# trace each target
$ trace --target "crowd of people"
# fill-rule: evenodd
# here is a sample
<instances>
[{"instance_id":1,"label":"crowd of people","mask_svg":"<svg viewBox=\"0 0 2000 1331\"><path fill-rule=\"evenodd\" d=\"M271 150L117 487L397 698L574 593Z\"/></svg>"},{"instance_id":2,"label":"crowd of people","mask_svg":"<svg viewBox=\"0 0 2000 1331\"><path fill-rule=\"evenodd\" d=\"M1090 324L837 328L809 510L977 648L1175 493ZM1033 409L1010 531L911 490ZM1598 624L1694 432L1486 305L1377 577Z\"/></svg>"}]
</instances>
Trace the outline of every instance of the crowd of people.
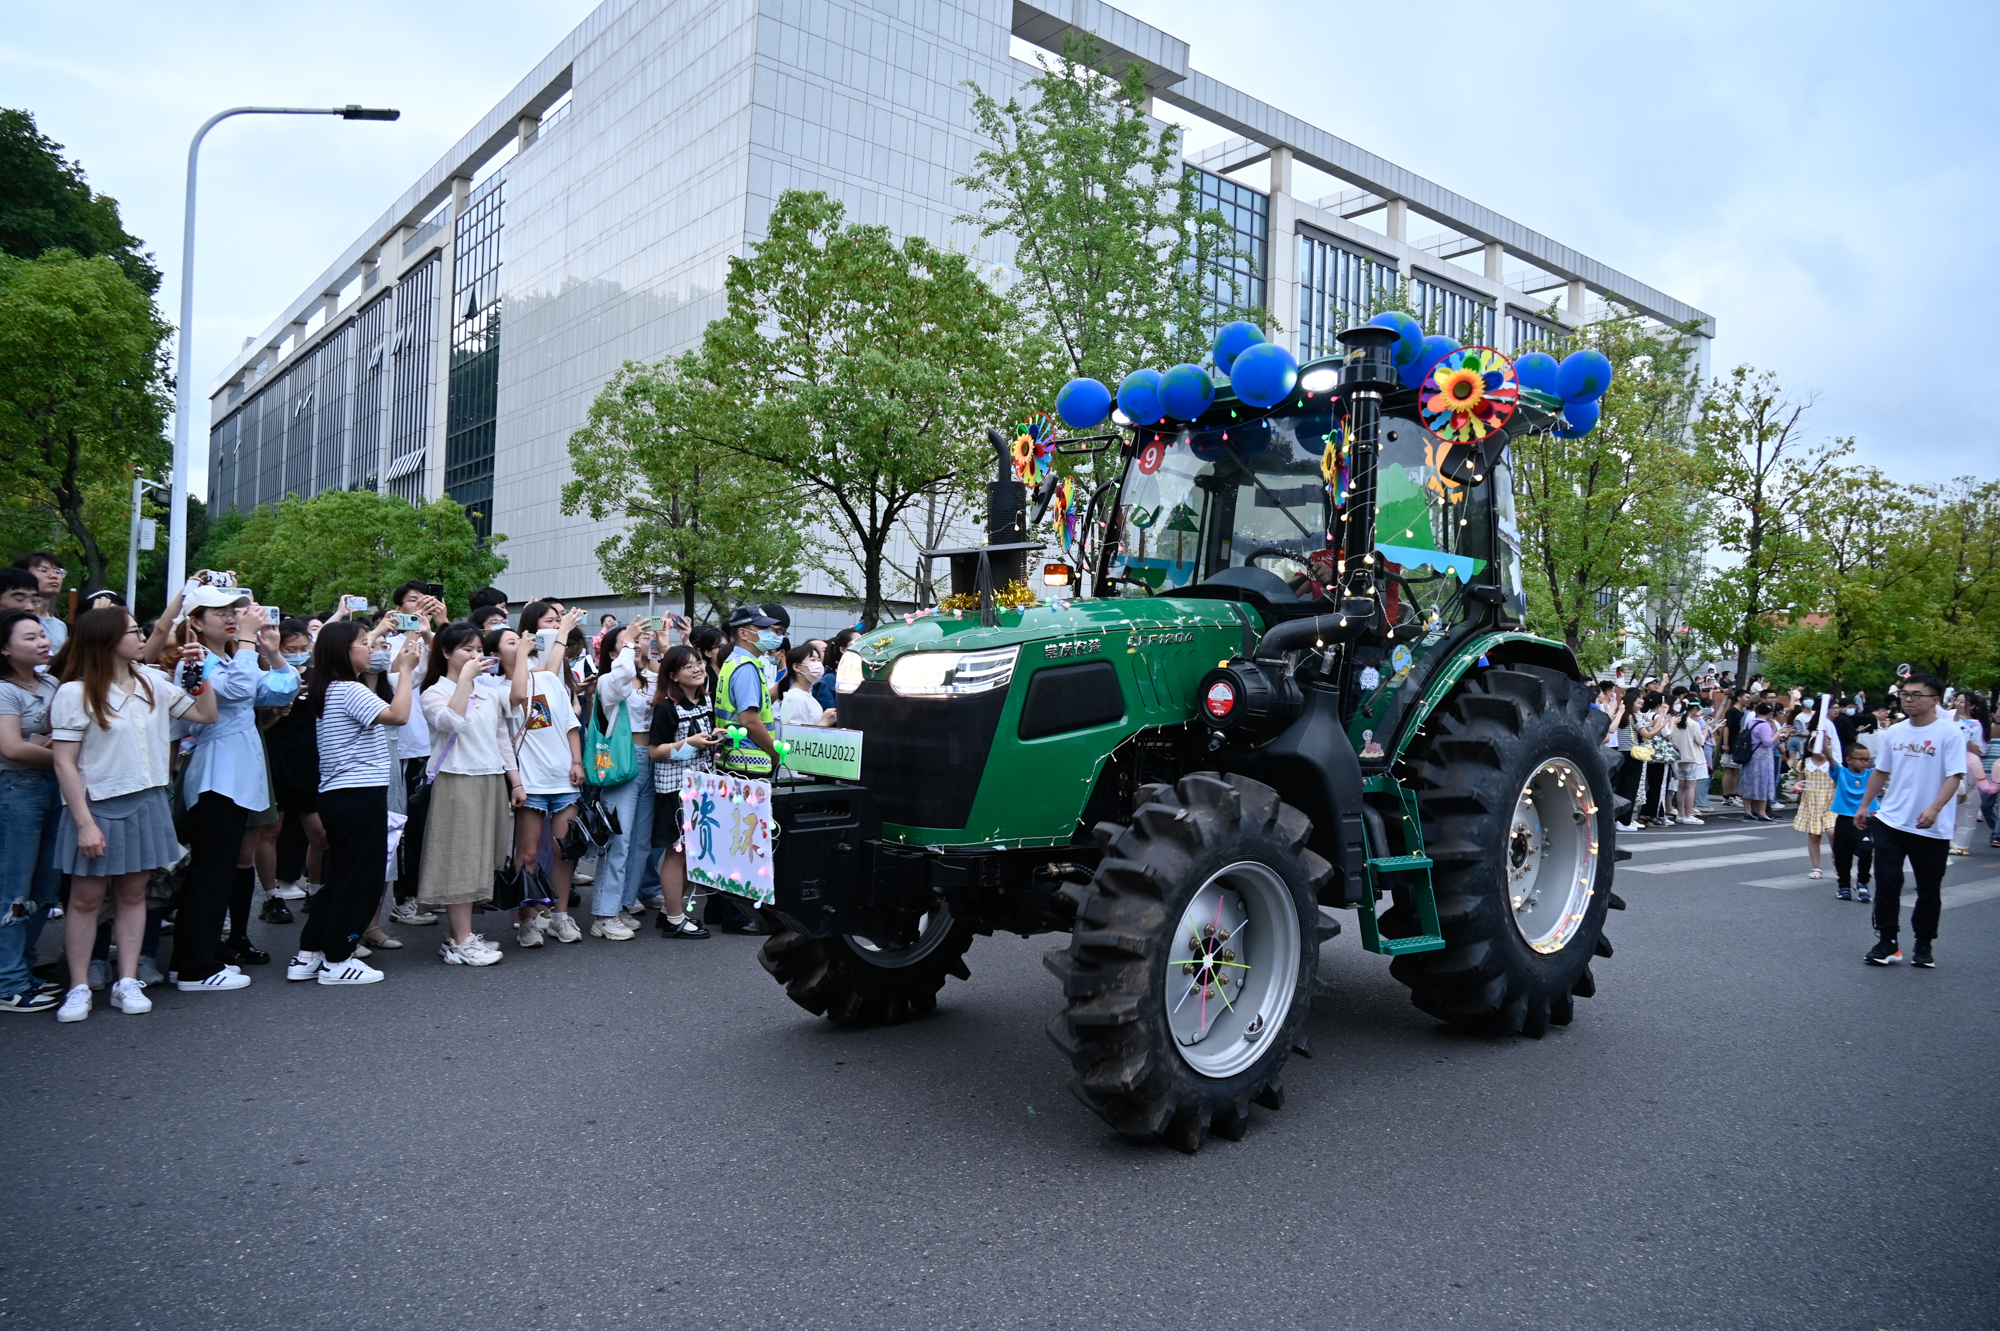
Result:
<instances>
[{"instance_id":1,"label":"crowd of people","mask_svg":"<svg viewBox=\"0 0 2000 1331\"><path fill-rule=\"evenodd\" d=\"M1788 795L1795 801L1792 827L1806 835L1810 881L1825 880L1824 852L1831 854L1836 899L1871 903L1876 943L1863 957L1873 965L1900 962L1900 911L1906 864L1915 888L1913 965L1932 968L1943 881L1951 856L1969 856L1971 839L1983 825L1991 847L2000 849L2000 733L1987 696L1953 689L1927 673L1905 673L1885 696L1806 696L1801 690L1779 691L1760 678L1741 688L1728 673L1714 672L1689 683L1599 681L1595 706L1610 718L1603 744L1624 834L1672 826L1702 826L1717 816L1773 824Z\"/></svg>"},{"instance_id":2,"label":"crowd of people","mask_svg":"<svg viewBox=\"0 0 2000 1331\"><path fill-rule=\"evenodd\" d=\"M711 627L677 617L603 617L588 635L580 611L539 599L512 613L505 593L486 587L453 619L440 584L404 583L380 610L350 594L316 617L287 617L259 605L228 573L200 572L154 622L140 624L117 592L84 592L67 621L52 613L65 573L54 557L37 552L0 571L0 901L0 1009L85 1020L101 991L124 1014L150 1011L146 988L162 983L196 994L241 991L272 958L252 941L253 921L303 924L285 979L341 987L382 981L372 953L406 946L397 928L443 924L436 952L444 964L484 968L503 959L502 944L474 929L482 910L505 922L495 933L519 947L635 939L649 910L670 940L764 931L755 912L723 893L692 901L681 846L680 791L690 769L770 775L784 728L836 724L835 667L857 631L793 644L784 607L743 605ZM63 959L34 966L44 923L63 924Z\"/></svg>"}]
</instances>

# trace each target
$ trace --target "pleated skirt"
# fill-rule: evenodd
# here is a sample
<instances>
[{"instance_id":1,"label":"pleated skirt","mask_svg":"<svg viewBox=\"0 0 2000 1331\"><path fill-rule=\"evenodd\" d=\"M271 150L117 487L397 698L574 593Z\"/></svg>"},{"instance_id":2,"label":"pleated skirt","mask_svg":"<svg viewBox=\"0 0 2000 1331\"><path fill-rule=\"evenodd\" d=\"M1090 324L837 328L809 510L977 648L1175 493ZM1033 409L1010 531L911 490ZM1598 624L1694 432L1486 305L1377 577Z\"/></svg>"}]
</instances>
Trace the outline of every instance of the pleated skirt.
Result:
<instances>
[{"instance_id":1,"label":"pleated skirt","mask_svg":"<svg viewBox=\"0 0 2000 1331\"><path fill-rule=\"evenodd\" d=\"M513 832L508 780L504 774L468 775L441 773L431 788L417 898L426 905L464 904L488 900L492 895L493 875L509 857Z\"/></svg>"},{"instance_id":2,"label":"pleated skirt","mask_svg":"<svg viewBox=\"0 0 2000 1331\"><path fill-rule=\"evenodd\" d=\"M95 858L85 857L77 851L78 829L66 803L61 810L57 829L56 856L58 872L84 877L109 877L169 867L178 862L184 852L175 835L167 786L162 785L100 801L89 801L91 817L106 839L105 855Z\"/></svg>"}]
</instances>

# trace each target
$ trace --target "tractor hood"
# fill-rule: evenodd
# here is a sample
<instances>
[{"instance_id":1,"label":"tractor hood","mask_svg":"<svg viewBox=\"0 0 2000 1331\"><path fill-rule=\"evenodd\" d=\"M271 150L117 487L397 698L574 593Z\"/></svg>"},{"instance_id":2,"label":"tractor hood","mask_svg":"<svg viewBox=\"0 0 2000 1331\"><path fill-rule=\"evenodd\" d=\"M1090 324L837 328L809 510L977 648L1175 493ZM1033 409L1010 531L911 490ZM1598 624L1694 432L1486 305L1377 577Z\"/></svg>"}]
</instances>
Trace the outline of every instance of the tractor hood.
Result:
<instances>
[{"instance_id":1,"label":"tractor hood","mask_svg":"<svg viewBox=\"0 0 2000 1331\"><path fill-rule=\"evenodd\" d=\"M885 678L888 665L906 652L928 650L976 651L1017 644L1043 644L1048 651L1036 660L1136 652L1185 633L1189 642L1198 631L1221 629L1241 632L1246 622L1252 639L1263 631L1263 622L1253 606L1208 599L1165 597L1128 597L1046 602L1026 610L998 610L996 626L981 625L976 611L931 613L905 622L892 621L856 640L850 650L861 659L865 679Z\"/></svg>"}]
</instances>

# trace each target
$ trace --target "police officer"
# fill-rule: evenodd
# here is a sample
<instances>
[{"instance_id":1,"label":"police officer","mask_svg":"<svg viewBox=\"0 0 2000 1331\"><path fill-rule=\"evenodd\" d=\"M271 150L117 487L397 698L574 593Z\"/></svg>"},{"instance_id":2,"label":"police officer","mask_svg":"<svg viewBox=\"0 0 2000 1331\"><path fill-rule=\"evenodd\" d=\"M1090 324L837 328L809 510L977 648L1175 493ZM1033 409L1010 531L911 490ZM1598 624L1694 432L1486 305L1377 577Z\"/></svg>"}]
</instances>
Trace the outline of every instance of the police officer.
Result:
<instances>
[{"instance_id":1,"label":"police officer","mask_svg":"<svg viewBox=\"0 0 2000 1331\"><path fill-rule=\"evenodd\" d=\"M715 704L718 728L741 728L743 735L730 737L718 753L717 764L721 770L764 780L773 777L779 765L773 727L772 689L763 663L781 643L778 621L756 605L745 605L731 612L722 625L733 648L720 669ZM708 895L705 917L726 932L753 934L765 932L749 907L728 893ZM734 919L720 918L717 906L734 915Z\"/></svg>"}]
</instances>

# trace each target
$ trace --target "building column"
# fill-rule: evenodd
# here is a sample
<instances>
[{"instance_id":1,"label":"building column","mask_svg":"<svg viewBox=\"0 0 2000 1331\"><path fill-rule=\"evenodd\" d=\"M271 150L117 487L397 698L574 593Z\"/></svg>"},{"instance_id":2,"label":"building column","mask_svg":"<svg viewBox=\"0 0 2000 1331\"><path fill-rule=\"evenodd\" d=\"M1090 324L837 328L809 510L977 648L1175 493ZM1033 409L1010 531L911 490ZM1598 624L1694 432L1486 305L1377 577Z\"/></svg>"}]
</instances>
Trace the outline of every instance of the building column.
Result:
<instances>
[{"instance_id":1,"label":"building column","mask_svg":"<svg viewBox=\"0 0 2000 1331\"><path fill-rule=\"evenodd\" d=\"M454 308L454 279L457 223L467 209L472 182L469 176L459 174L450 179L452 208L441 238L441 260L434 307L435 350L431 426L427 443L424 497L433 500L443 494L446 468L450 365L453 326L457 312Z\"/></svg>"},{"instance_id":2,"label":"building column","mask_svg":"<svg viewBox=\"0 0 2000 1331\"><path fill-rule=\"evenodd\" d=\"M1267 239L1268 271L1266 275L1268 308L1275 324L1274 339L1298 356L1300 349L1298 274L1297 208L1292 182L1293 152L1287 147L1273 147L1270 158L1269 227Z\"/></svg>"},{"instance_id":3,"label":"building column","mask_svg":"<svg viewBox=\"0 0 2000 1331\"><path fill-rule=\"evenodd\" d=\"M1585 319L1585 308L1587 293L1586 284L1580 279L1571 279L1568 284L1566 298L1567 303L1566 320L1573 328L1581 327Z\"/></svg>"},{"instance_id":4,"label":"building column","mask_svg":"<svg viewBox=\"0 0 2000 1331\"><path fill-rule=\"evenodd\" d=\"M1385 222L1387 233L1391 239L1404 244L1408 244L1408 209L1407 200L1392 198L1386 201L1386 218Z\"/></svg>"},{"instance_id":5,"label":"building column","mask_svg":"<svg viewBox=\"0 0 2000 1331\"><path fill-rule=\"evenodd\" d=\"M1498 242L1488 242L1484 247L1484 276L1490 281L1504 284L1502 268L1504 256L1504 247Z\"/></svg>"}]
</instances>

